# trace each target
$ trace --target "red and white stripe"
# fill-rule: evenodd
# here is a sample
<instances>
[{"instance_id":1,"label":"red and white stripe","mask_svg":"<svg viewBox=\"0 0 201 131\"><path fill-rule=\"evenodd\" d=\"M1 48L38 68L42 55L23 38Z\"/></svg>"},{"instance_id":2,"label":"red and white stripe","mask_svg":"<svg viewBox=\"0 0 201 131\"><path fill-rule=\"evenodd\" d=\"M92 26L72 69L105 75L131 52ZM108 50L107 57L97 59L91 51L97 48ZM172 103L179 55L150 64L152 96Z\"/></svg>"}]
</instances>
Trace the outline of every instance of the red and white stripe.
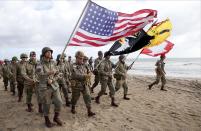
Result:
<instances>
[{"instance_id":1,"label":"red and white stripe","mask_svg":"<svg viewBox=\"0 0 201 131\"><path fill-rule=\"evenodd\" d=\"M160 55L168 53L173 47L175 45L169 41L165 40L164 42L156 46L151 47L147 48L144 48L141 53L142 54L144 54L155 57Z\"/></svg>"},{"instance_id":2,"label":"red and white stripe","mask_svg":"<svg viewBox=\"0 0 201 131\"><path fill-rule=\"evenodd\" d=\"M125 37L133 34L144 28L145 26L151 22L153 22L154 18L157 16L157 12L156 10L148 9L142 9L144 10L140 10L131 14L127 14L118 12L118 20L115 25L115 28L112 35L110 36L102 36L90 33L80 28L78 28L74 35L71 39L69 46L93 46L97 47L99 46L103 46L110 43L111 41L115 41L123 37Z\"/></svg>"}]
</instances>

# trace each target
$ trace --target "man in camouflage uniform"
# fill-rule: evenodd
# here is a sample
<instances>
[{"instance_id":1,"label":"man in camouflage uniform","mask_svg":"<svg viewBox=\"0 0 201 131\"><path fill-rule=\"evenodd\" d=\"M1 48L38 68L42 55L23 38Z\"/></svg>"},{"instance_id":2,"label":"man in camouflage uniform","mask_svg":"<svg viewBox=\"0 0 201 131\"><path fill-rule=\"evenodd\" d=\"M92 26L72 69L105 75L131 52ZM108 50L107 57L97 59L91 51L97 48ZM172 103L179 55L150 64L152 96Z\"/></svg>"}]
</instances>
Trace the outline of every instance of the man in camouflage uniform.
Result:
<instances>
[{"instance_id":1,"label":"man in camouflage uniform","mask_svg":"<svg viewBox=\"0 0 201 131\"><path fill-rule=\"evenodd\" d=\"M2 78L3 74L2 70L3 64L4 63L1 59L0 61L0 80Z\"/></svg>"},{"instance_id":2,"label":"man in camouflage uniform","mask_svg":"<svg viewBox=\"0 0 201 131\"><path fill-rule=\"evenodd\" d=\"M102 51L98 51L98 58L95 59L94 64L94 74L95 76L94 83L91 88L91 92L93 93L95 91L93 91L96 86L97 86L100 81L100 75L99 71L100 63L101 63L103 59L103 55Z\"/></svg>"},{"instance_id":3,"label":"man in camouflage uniform","mask_svg":"<svg viewBox=\"0 0 201 131\"><path fill-rule=\"evenodd\" d=\"M90 70L94 71L93 70L93 58L91 56L90 59L88 61L89 66Z\"/></svg>"},{"instance_id":4,"label":"man in camouflage uniform","mask_svg":"<svg viewBox=\"0 0 201 131\"><path fill-rule=\"evenodd\" d=\"M17 71L17 61L18 61L17 57L14 56L12 59L10 67L10 84L11 90L13 93L14 96L15 94L15 90L17 86L17 77L16 79Z\"/></svg>"},{"instance_id":5,"label":"man in camouflage uniform","mask_svg":"<svg viewBox=\"0 0 201 131\"><path fill-rule=\"evenodd\" d=\"M66 101L66 106L68 106L69 108L70 104L68 93L67 81L69 81L68 76L69 70L68 72L68 67L66 67L67 65L63 62L65 62L64 59L65 59L65 55L61 57L60 53L59 56L58 54L56 61L57 59L57 67L59 72L59 76L60 76L58 80L58 81L60 88L62 91Z\"/></svg>"},{"instance_id":6,"label":"man in camouflage uniform","mask_svg":"<svg viewBox=\"0 0 201 131\"><path fill-rule=\"evenodd\" d=\"M99 104L100 104L100 97L105 93L107 86L109 87L109 91L111 92L109 92L111 99L111 106L118 107L118 106L115 102L115 97L114 99L115 91L112 81L112 72L113 64L110 60L110 57L107 52L104 55L105 59L101 62L99 69L100 76L101 90L98 94L98 96L94 99L96 99L96 103Z\"/></svg>"},{"instance_id":7,"label":"man in camouflage uniform","mask_svg":"<svg viewBox=\"0 0 201 131\"><path fill-rule=\"evenodd\" d=\"M68 62L71 66L73 63L71 57L72 56L68 56Z\"/></svg>"},{"instance_id":8,"label":"man in camouflage uniform","mask_svg":"<svg viewBox=\"0 0 201 131\"><path fill-rule=\"evenodd\" d=\"M161 55L160 58L161 59L157 61L155 65L156 67L155 71L156 73L156 79L153 83L149 85L149 89L151 90L152 86L159 83L161 79L161 83L162 81L161 89L162 91L166 91L168 90L164 89L164 85L166 84L166 80L165 75L166 73L164 69L165 64L164 61L165 57L166 59L165 55Z\"/></svg>"},{"instance_id":9,"label":"man in camouflage uniform","mask_svg":"<svg viewBox=\"0 0 201 131\"><path fill-rule=\"evenodd\" d=\"M126 100L127 100L131 99L127 97L128 88L126 79L127 77L127 71L129 68L125 63L125 57L124 55L120 55L119 58L119 60L115 69L114 79L115 77L116 79L116 83L115 90L118 91L122 86L124 90L124 97L122 97Z\"/></svg>"},{"instance_id":10,"label":"man in camouflage uniform","mask_svg":"<svg viewBox=\"0 0 201 131\"><path fill-rule=\"evenodd\" d=\"M66 70L66 74L65 74L67 86L68 93L71 93L71 85L70 81L71 77L71 67L73 63L72 64L71 57L69 58L70 60L69 61L65 60L66 56L66 54L64 54L64 61Z\"/></svg>"},{"instance_id":11,"label":"man in camouflage uniform","mask_svg":"<svg viewBox=\"0 0 201 131\"><path fill-rule=\"evenodd\" d=\"M71 80L72 88L72 101L71 99L72 107L71 111L74 115L76 113L75 108L77 102L80 96L80 93L82 93L85 104L87 108L88 114L89 117L93 116L96 114L91 111L91 100L89 88L89 82L91 75L91 74L87 72L87 68L86 67L83 63L84 55L84 53L80 51L79 51L75 53L76 61L77 62L72 65L72 76Z\"/></svg>"},{"instance_id":12,"label":"man in camouflage uniform","mask_svg":"<svg viewBox=\"0 0 201 131\"><path fill-rule=\"evenodd\" d=\"M54 110L55 114L53 120L55 122L60 126L63 124L59 117L62 105L62 101L61 96L59 89L59 85L57 81L58 81L59 75L57 68L55 64L52 60L52 56L53 50L48 47L44 47L42 50L42 61L38 64L36 69L39 83L38 87L40 88L39 90L41 99L43 104L43 112L46 126L50 128L51 127L55 125L50 121L49 116L50 107L52 103L53 103L55 107Z\"/></svg>"},{"instance_id":13,"label":"man in camouflage uniform","mask_svg":"<svg viewBox=\"0 0 201 131\"><path fill-rule=\"evenodd\" d=\"M32 96L34 91L36 87L36 83L37 81L35 72L36 68L36 54L33 50L31 53L30 51L30 58L28 62L26 63L25 64L22 68L22 75L24 79L24 86L26 94L26 98L27 110L28 112L32 112L33 111L32 106L32 102L31 104L32 98Z\"/></svg>"},{"instance_id":14,"label":"man in camouflage uniform","mask_svg":"<svg viewBox=\"0 0 201 131\"><path fill-rule=\"evenodd\" d=\"M5 59L4 62L5 63L2 68L3 78L4 85L5 89L6 92L7 90L7 89L9 81L9 78L10 74L9 76L10 70L10 66L9 68L10 64L9 66L9 60L7 59Z\"/></svg>"},{"instance_id":15,"label":"man in camouflage uniform","mask_svg":"<svg viewBox=\"0 0 201 131\"><path fill-rule=\"evenodd\" d=\"M18 94L18 98L19 96L18 102L21 102L23 96L24 84L24 79L22 75L22 67L26 64L28 56L26 55L28 54L22 53L20 56L21 61L19 63L18 61L17 68L17 82Z\"/></svg>"}]
</instances>

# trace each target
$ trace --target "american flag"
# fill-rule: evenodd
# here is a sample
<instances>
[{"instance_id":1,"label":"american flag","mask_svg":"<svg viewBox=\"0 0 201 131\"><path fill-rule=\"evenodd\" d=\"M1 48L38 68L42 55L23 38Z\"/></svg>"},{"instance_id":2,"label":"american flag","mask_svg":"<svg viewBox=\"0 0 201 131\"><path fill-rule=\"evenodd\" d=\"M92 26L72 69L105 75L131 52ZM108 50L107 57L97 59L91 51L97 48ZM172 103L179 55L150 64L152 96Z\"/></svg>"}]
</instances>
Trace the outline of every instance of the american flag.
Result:
<instances>
[{"instance_id":1,"label":"american flag","mask_svg":"<svg viewBox=\"0 0 201 131\"><path fill-rule=\"evenodd\" d=\"M156 10L146 9L140 10L131 14L127 14L119 12L112 11L100 6L95 3L90 1L87 7L80 23L70 41L69 46L93 46L97 47L99 46L103 46L110 43L112 41L114 41L126 36L131 35L135 33L145 27L148 23L152 22L155 17L157 16L157 12Z\"/></svg>"}]
</instances>

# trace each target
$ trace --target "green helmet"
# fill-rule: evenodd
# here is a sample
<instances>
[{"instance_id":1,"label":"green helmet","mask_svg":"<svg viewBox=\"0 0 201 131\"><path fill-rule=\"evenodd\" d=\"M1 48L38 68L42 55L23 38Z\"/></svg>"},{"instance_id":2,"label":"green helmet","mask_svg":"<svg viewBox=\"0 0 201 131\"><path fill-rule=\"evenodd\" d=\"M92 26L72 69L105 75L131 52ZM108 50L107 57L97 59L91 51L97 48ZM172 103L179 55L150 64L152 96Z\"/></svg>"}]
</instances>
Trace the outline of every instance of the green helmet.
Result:
<instances>
[{"instance_id":1,"label":"green helmet","mask_svg":"<svg viewBox=\"0 0 201 131\"><path fill-rule=\"evenodd\" d=\"M52 54L53 52L53 50L52 49L48 47L44 47L42 50L42 56L44 56L47 51L51 51Z\"/></svg>"},{"instance_id":2,"label":"green helmet","mask_svg":"<svg viewBox=\"0 0 201 131\"><path fill-rule=\"evenodd\" d=\"M28 58L27 54L23 53L20 55L20 59L24 58Z\"/></svg>"},{"instance_id":3,"label":"green helmet","mask_svg":"<svg viewBox=\"0 0 201 131\"><path fill-rule=\"evenodd\" d=\"M36 56L36 52L35 51L31 51L30 54L30 58L32 56Z\"/></svg>"},{"instance_id":4,"label":"green helmet","mask_svg":"<svg viewBox=\"0 0 201 131\"><path fill-rule=\"evenodd\" d=\"M15 55L13 58L12 56L12 61L18 61L18 59Z\"/></svg>"},{"instance_id":5,"label":"green helmet","mask_svg":"<svg viewBox=\"0 0 201 131\"><path fill-rule=\"evenodd\" d=\"M77 57L81 57L84 58L85 55L84 54L82 51L77 51L75 55L76 59Z\"/></svg>"}]
</instances>

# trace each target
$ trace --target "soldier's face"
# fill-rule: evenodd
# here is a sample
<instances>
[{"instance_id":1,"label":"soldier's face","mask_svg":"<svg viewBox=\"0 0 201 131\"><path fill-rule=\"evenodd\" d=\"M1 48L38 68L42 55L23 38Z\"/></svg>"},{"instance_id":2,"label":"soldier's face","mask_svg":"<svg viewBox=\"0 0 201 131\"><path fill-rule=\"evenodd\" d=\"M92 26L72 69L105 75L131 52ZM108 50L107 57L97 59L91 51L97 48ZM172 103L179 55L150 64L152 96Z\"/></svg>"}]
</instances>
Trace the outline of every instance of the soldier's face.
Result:
<instances>
[{"instance_id":1,"label":"soldier's face","mask_svg":"<svg viewBox=\"0 0 201 131\"><path fill-rule=\"evenodd\" d=\"M100 54L98 55L100 59L101 58L103 57L103 54Z\"/></svg>"},{"instance_id":2,"label":"soldier's face","mask_svg":"<svg viewBox=\"0 0 201 131\"><path fill-rule=\"evenodd\" d=\"M83 64L83 59L85 58L81 57L78 57L76 58L77 64Z\"/></svg>"},{"instance_id":3,"label":"soldier's face","mask_svg":"<svg viewBox=\"0 0 201 131\"><path fill-rule=\"evenodd\" d=\"M110 57L111 56L106 56L106 60L107 58L109 61Z\"/></svg>"},{"instance_id":4,"label":"soldier's face","mask_svg":"<svg viewBox=\"0 0 201 131\"><path fill-rule=\"evenodd\" d=\"M45 54L45 58L50 59L52 58L52 54L51 51L47 51Z\"/></svg>"},{"instance_id":5,"label":"soldier's face","mask_svg":"<svg viewBox=\"0 0 201 131\"><path fill-rule=\"evenodd\" d=\"M33 55L31 56L30 57L31 60L36 60L36 55Z\"/></svg>"}]
</instances>

